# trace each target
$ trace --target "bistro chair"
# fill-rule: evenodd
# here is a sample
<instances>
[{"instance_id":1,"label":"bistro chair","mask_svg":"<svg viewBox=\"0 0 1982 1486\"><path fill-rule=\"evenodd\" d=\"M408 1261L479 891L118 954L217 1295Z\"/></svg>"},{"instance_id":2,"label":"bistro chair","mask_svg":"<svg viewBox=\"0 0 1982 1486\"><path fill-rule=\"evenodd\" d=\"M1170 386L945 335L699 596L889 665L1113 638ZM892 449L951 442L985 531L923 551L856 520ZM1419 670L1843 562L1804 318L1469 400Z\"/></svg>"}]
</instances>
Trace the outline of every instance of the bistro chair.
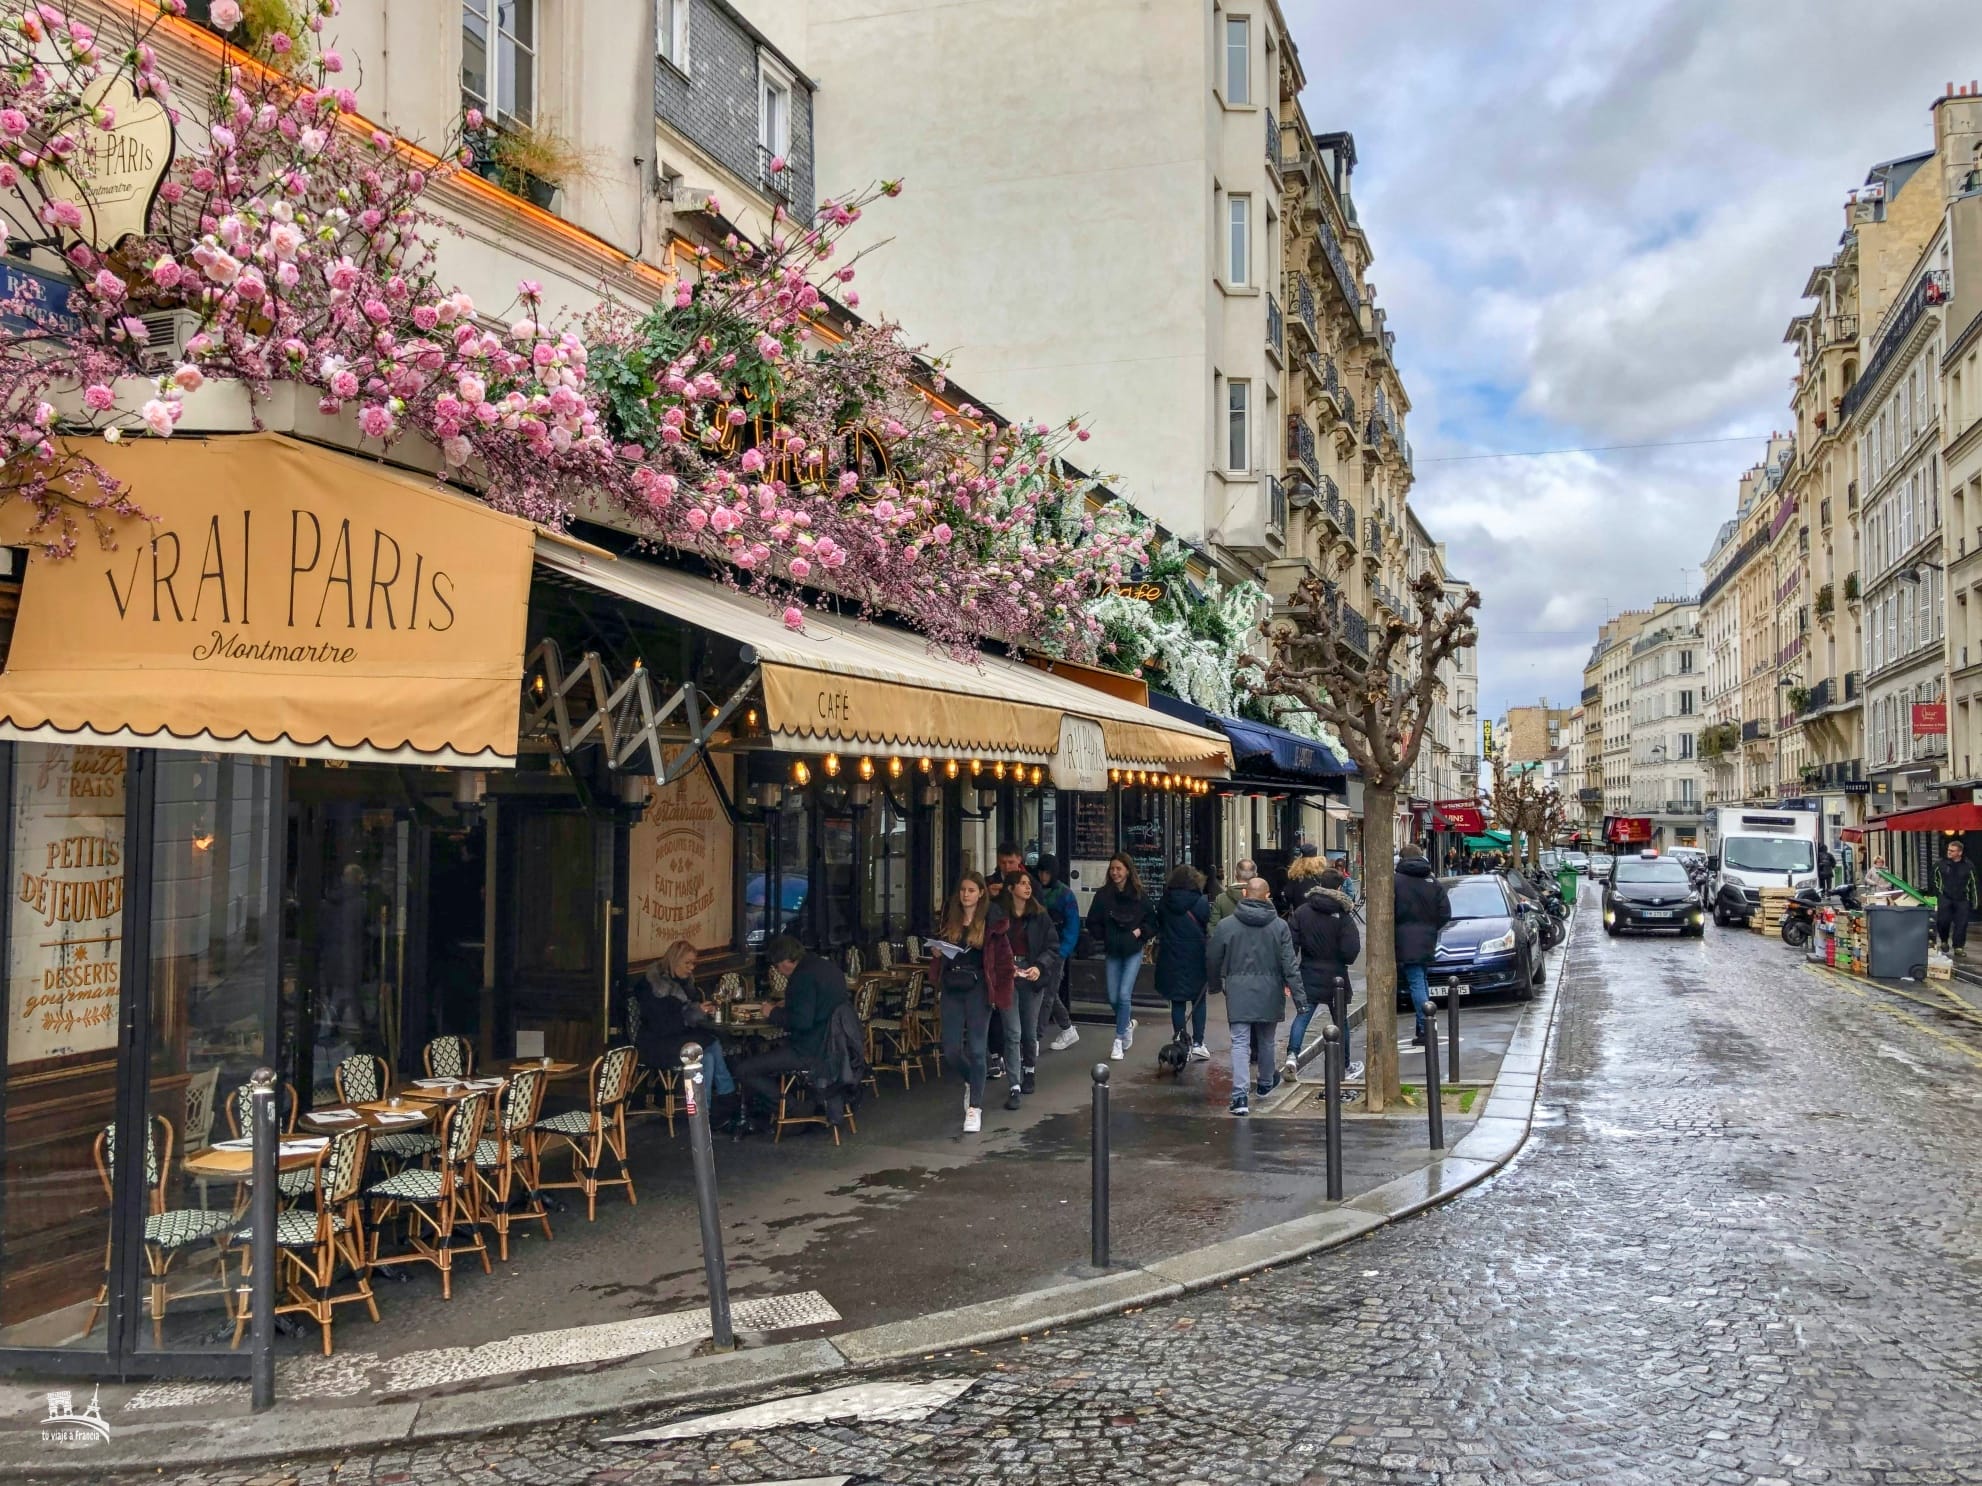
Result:
<instances>
[{"instance_id":1,"label":"bistro chair","mask_svg":"<svg viewBox=\"0 0 1982 1486\"><path fill-rule=\"evenodd\" d=\"M190 1154L205 1149L209 1143L214 1116L220 1066L217 1064L189 1078L185 1094L185 1115L182 1127L184 1152Z\"/></svg>"},{"instance_id":2,"label":"bistro chair","mask_svg":"<svg viewBox=\"0 0 1982 1486\"><path fill-rule=\"evenodd\" d=\"M415 1262L430 1263L439 1269L444 1299L451 1299L451 1273L456 1255L466 1252L478 1253L485 1273L493 1272L481 1228L481 1182L474 1164L490 1102L489 1091L479 1090L446 1108L440 1116L437 1158L433 1167L407 1168L365 1189L367 1204L378 1204L371 1227L371 1265L375 1267ZM406 1251L381 1257L380 1236L387 1219L403 1215Z\"/></svg>"},{"instance_id":3,"label":"bistro chair","mask_svg":"<svg viewBox=\"0 0 1982 1486\"><path fill-rule=\"evenodd\" d=\"M861 953L857 945L849 945L845 952L844 960L846 976L851 981L857 979L863 972L863 962Z\"/></svg>"},{"instance_id":4,"label":"bistro chair","mask_svg":"<svg viewBox=\"0 0 1982 1486\"><path fill-rule=\"evenodd\" d=\"M252 1114L252 1086L244 1083L231 1092L226 1107L228 1124L234 1138L243 1138L249 1133ZM278 1172L277 1192L288 1202L316 1190L316 1174L310 1168ZM284 1135L294 1134L298 1112L298 1100L293 1084L285 1082L278 1097L278 1131ZM245 1201L247 1188L243 1185L238 1192L240 1200Z\"/></svg>"},{"instance_id":5,"label":"bistro chair","mask_svg":"<svg viewBox=\"0 0 1982 1486\"><path fill-rule=\"evenodd\" d=\"M878 968L882 970L892 970L896 964L894 947L891 942L884 939L876 944L876 953Z\"/></svg>"},{"instance_id":6,"label":"bistro chair","mask_svg":"<svg viewBox=\"0 0 1982 1486\"><path fill-rule=\"evenodd\" d=\"M737 972L725 972L718 980L714 998L716 1003L721 1006L726 1006L737 1001L744 999L744 989L741 975Z\"/></svg>"},{"instance_id":7,"label":"bistro chair","mask_svg":"<svg viewBox=\"0 0 1982 1486\"><path fill-rule=\"evenodd\" d=\"M277 1213L276 1235L278 1275L286 1282L288 1299L275 1304L275 1314L304 1312L321 1327L323 1355L332 1356L335 1306L362 1300L375 1324L381 1319L370 1284L359 1195L365 1164L368 1131L363 1125L332 1135L306 1174L316 1195L314 1210L294 1208ZM242 1228L235 1237L242 1246L241 1286L232 1345L237 1349L251 1317L250 1263L252 1228ZM349 1266L353 1287L337 1294L333 1285L340 1264Z\"/></svg>"},{"instance_id":8,"label":"bistro chair","mask_svg":"<svg viewBox=\"0 0 1982 1486\"><path fill-rule=\"evenodd\" d=\"M906 1089L910 1087L911 1071L928 1076L920 1051L920 1009L927 973L917 968L907 979L898 1015L873 1018L867 1022L869 1050L867 1055L872 1075L900 1073Z\"/></svg>"},{"instance_id":9,"label":"bistro chair","mask_svg":"<svg viewBox=\"0 0 1982 1486\"><path fill-rule=\"evenodd\" d=\"M547 1240L553 1236L544 1199L538 1187L537 1137L535 1128L545 1091L545 1077L542 1068L528 1068L511 1073L500 1095L499 1121L494 1133L479 1140L474 1151L475 1172L492 1209L489 1221L497 1232L499 1259L507 1262L509 1231L515 1218L534 1218L540 1222Z\"/></svg>"},{"instance_id":10,"label":"bistro chair","mask_svg":"<svg viewBox=\"0 0 1982 1486\"><path fill-rule=\"evenodd\" d=\"M211 1256L219 1279L218 1288L181 1291L179 1298L219 1293L232 1320L232 1302L227 1280L228 1232L236 1221L234 1212L207 1208L168 1209L165 1205L165 1188L173 1147L173 1128L166 1116L154 1114L147 1119L144 1161L147 1208L144 1237L150 1309L156 1346L163 1346L162 1330L171 1268L181 1252L212 1242ZM102 1128L93 1146L93 1162L108 1201L114 1202L116 1127L114 1123ZM84 1334L89 1336L98 1312L108 1305L108 1276L111 1264L110 1245L106 1239L104 1267L106 1277L94 1301Z\"/></svg>"},{"instance_id":11,"label":"bistro chair","mask_svg":"<svg viewBox=\"0 0 1982 1486\"><path fill-rule=\"evenodd\" d=\"M772 992L775 998L782 1000L785 994L788 982L788 976L773 965L768 967L768 981Z\"/></svg>"},{"instance_id":12,"label":"bistro chair","mask_svg":"<svg viewBox=\"0 0 1982 1486\"><path fill-rule=\"evenodd\" d=\"M873 1022L881 987L878 981L869 979L856 989L853 1002L855 1013L863 1028L864 1054L869 1070L864 1082L878 1096L878 1084L873 1065L876 1051L876 1039Z\"/></svg>"},{"instance_id":13,"label":"bistro chair","mask_svg":"<svg viewBox=\"0 0 1982 1486\"><path fill-rule=\"evenodd\" d=\"M353 1053L341 1061L334 1070L334 1082L339 1101L344 1104L373 1103L388 1097L391 1089L390 1070L383 1059L371 1053ZM370 1144L371 1150L397 1166L427 1157L437 1152L439 1141L435 1134L416 1130L375 1134Z\"/></svg>"},{"instance_id":14,"label":"bistro chair","mask_svg":"<svg viewBox=\"0 0 1982 1486\"><path fill-rule=\"evenodd\" d=\"M630 1205L638 1203L627 1157L625 1110L632 1089L637 1052L633 1046L614 1046L592 1061L589 1080L590 1107L536 1120L534 1130L570 1147L572 1159L572 1180L557 1182L538 1182L538 1190L573 1188L585 1191L589 1222L596 1219L596 1199L601 1186L624 1185ZM620 1175L602 1180L598 1168L609 1152L617 1162Z\"/></svg>"},{"instance_id":15,"label":"bistro chair","mask_svg":"<svg viewBox=\"0 0 1982 1486\"><path fill-rule=\"evenodd\" d=\"M918 935L910 934L905 937L905 960L912 965L921 963L924 958L921 939Z\"/></svg>"},{"instance_id":16,"label":"bistro chair","mask_svg":"<svg viewBox=\"0 0 1982 1486\"><path fill-rule=\"evenodd\" d=\"M456 1035L443 1035L430 1040L422 1049L422 1062L427 1077L467 1079L473 1075L474 1059L473 1048L467 1038Z\"/></svg>"},{"instance_id":17,"label":"bistro chair","mask_svg":"<svg viewBox=\"0 0 1982 1486\"><path fill-rule=\"evenodd\" d=\"M784 1128L819 1124L831 1130L836 1148L841 1144L841 1129L829 1118L814 1088L808 1071L801 1069L780 1075L778 1106L773 1120L774 1145L780 1141ZM850 1104L844 1109L842 1118L848 1131L858 1134L853 1110ZM805 1110L805 1113L791 1113L793 1109Z\"/></svg>"}]
</instances>

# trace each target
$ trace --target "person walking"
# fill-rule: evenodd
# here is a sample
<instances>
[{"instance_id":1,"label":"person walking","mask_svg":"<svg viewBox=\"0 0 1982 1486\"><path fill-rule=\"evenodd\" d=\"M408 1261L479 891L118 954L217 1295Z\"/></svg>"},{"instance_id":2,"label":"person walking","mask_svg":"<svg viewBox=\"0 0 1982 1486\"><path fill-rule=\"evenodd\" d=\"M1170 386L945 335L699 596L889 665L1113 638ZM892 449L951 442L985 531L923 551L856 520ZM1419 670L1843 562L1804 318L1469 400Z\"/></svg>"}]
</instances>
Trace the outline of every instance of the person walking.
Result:
<instances>
[{"instance_id":1,"label":"person walking","mask_svg":"<svg viewBox=\"0 0 1982 1486\"><path fill-rule=\"evenodd\" d=\"M1335 1015L1334 984L1338 977L1346 979L1362 948L1353 904L1343 889L1345 879L1331 867L1310 882L1306 895L1287 922L1300 955L1301 983L1295 999L1297 1014L1290 1029L1285 1074L1293 1077L1309 1025L1318 1007L1327 1006L1332 1019ZM1340 1028L1345 1077L1349 1066L1350 1037L1345 997Z\"/></svg>"},{"instance_id":2,"label":"person walking","mask_svg":"<svg viewBox=\"0 0 1982 1486\"><path fill-rule=\"evenodd\" d=\"M1407 844L1400 852L1395 874L1394 940L1399 974L1410 995L1416 1018L1413 1046L1422 1047L1426 1032L1426 1008L1430 999L1426 972L1435 955L1440 930L1453 919L1447 891L1432 873L1421 849Z\"/></svg>"},{"instance_id":3,"label":"person walking","mask_svg":"<svg viewBox=\"0 0 1982 1486\"><path fill-rule=\"evenodd\" d=\"M1058 968L1042 994L1039 1034L1043 1038L1048 1024L1058 1031L1047 1046L1056 1051L1073 1047L1079 1036L1070 1016L1070 969L1081 932L1081 918L1077 900L1071 887L1059 880L1059 863L1056 856L1046 852L1039 857L1036 868L1037 895L1058 935Z\"/></svg>"},{"instance_id":4,"label":"person walking","mask_svg":"<svg viewBox=\"0 0 1982 1486\"><path fill-rule=\"evenodd\" d=\"M1233 912L1245 894L1246 885L1257 873L1256 863L1250 857L1237 862L1232 880L1212 899L1210 927L1214 932L1221 920Z\"/></svg>"},{"instance_id":5,"label":"person walking","mask_svg":"<svg viewBox=\"0 0 1982 1486\"><path fill-rule=\"evenodd\" d=\"M777 1107L781 1074L810 1069L824 1058L828 1026L836 1008L849 1000L845 977L829 957L806 951L796 937L783 934L773 941L767 954L772 968L787 978L783 1003L769 1013L772 1024L783 1027L788 1035L783 1045L737 1061L730 1071L737 1084L765 1108Z\"/></svg>"},{"instance_id":6,"label":"person walking","mask_svg":"<svg viewBox=\"0 0 1982 1486\"><path fill-rule=\"evenodd\" d=\"M1943 949L1950 953L1965 956L1965 942L1971 915L1978 906L1978 884L1975 865L1966 859L1964 840L1957 835L1947 840L1944 859L1938 869L1935 933Z\"/></svg>"},{"instance_id":7,"label":"person walking","mask_svg":"<svg viewBox=\"0 0 1982 1486\"><path fill-rule=\"evenodd\" d=\"M1003 1011L1003 1060L1010 1089L1004 1108L1017 1111L1023 1095L1034 1091L1042 1001L1045 988L1057 978L1059 936L1038 897L1030 874L1022 868L1008 875L999 905L1004 917L994 920L994 931L1003 930L1012 958L1012 1007Z\"/></svg>"},{"instance_id":8,"label":"person walking","mask_svg":"<svg viewBox=\"0 0 1982 1486\"><path fill-rule=\"evenodd\" d=\"M1103 945L1107 998L1115 1013L1115 1037L1109 1057L1120 1061L1132 1044L1136 1022L1131 1014L1133 993L1146 947L1151 941L1153 918L1140 880L1129 858L1118 853L1108 861L1106 881L1093 897L1088 916L1089 931Z\"/></svg>"},{"instance_id":9,"label":"person walking","mask_svg":"<svg viewBox=\"0 0 1982 1486\"><path fill-rule=\"evenodd\" d=\"M942 1063L965 1078L966 1098L963 1133L979 1133L988 1060L987 1043L991 1010L995 1004L1011 1005L1012 969L1010 942L1003 928L1005 915L992 900L982 875L966 870L945 908L938 936L948 948L938 948L932 967L941 992Z\"/></svg>"},{"instance_id":10,"label":"person walking","mask_svg":"<svg viewBox=\"0 0 1982 1486\"><path fill-rule=\"evenodd\" d=\"M1298 959L1288 924L1273 911L1270 883L1256 876L1247 883L1245 896L1212 934L1207 955L1207 976L1212 993L1225 995L1231 1040L1232 1093L1229 1112L1237 1118L1250 1115L1251 1067L1257 1050L1261 1080L1256 1092L1263 1097L1279 1085L1274 1052L1277 1025L1289 991L1300 982Z\"/></svg>"},{"instance_id":11,"label":"person walking","mask_svg":"<svg viewBox=\"0 0 1982 1486\"><path fill-rule=\"evenodd\" d=\"M1817 864L1820 890L1826 893L1830 891L1833 877L1836 867L1836 859L1826 843L1819 841L1817 853Z\"/></svg>"},{"instance_id":12,"label":"person walking","mask_svg":"<svg viewBox=\"0 0 1982 1486\"><path fill-rule=\"evenodd\" d=\"M1210 1056L1203 1043L1207 1019L1206 960L1210 930L1211 904L1202 891L1203 879L1191 866L1182 863L1171 871L1158 910L1158 956L1155 973L1156 990L1170 1002L1173 1038L1182 1041L1188 1021L1191 1032L1189 1061L1205 1061Z\"/></svg>"}]
</instances>

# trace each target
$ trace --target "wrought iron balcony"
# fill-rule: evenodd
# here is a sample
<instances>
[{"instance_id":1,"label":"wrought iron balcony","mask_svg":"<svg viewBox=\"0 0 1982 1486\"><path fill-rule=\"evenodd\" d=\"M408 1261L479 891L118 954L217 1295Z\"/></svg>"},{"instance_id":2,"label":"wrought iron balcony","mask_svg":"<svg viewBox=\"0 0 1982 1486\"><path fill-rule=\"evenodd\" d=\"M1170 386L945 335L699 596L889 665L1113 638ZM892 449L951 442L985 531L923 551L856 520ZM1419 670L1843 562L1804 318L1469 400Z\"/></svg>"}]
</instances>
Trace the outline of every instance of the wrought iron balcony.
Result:
<instances>
[{"instance_id":1,"label":"wrought iron balcony","mask_svg":"<svg viewBox=\"0 0 1982 1486\"><path fill-rule=\"evenodd\" d=\"M1285 364L1285 330L1283 313L1277 298L1269 288L1265 294L1267 313L1266 343L1277 363Z\"/></svg>"},{"instance_id":2,"label":"wrought iron balcony","mask_svg":"<svg viewBox=\"0 0 1982 1486\"><path fill-rule=\"evenodd\" d=\"M1826 710L1837 701L1836 690L1830 677L1826 677L1808 689L1796 710L1798 716L1806 717Z\"/></svg>"},{"instance_id":3,"label":"wrought iron balcony","mask_svg":"<svg viewBox=\"0 0 1982 1486\"><path fill-rule=\"evenodd\" d=\"M1321 478L1317 442L1312 427L1300 415L1289 415L1286 454L1288 459L1295 462L1310 481L1318 485Z\"/></svg>"},{"instance_id":4,"label":"wrought iron balcony","mask_svg":"<svg viewBox=\"0 0 1982 1486\"><path fill-rule=\"evenodd\" d=\"M1345 385L1338 400L1338 420L1349 427L1353 431L1357 426L1357 406L1354 396Z\"/></svg>"},{"instance_id":5,"label":"wrought iron balcony","mask_svg":"<svg viewBox=\"0 0 1982 1486\"><path fill-rule=\"evenodd\" d=\"M1949 276L1945 270L1930 270L1917 281L1910 292L1888 316L1876 347L1852 387L1841 398L1841 416L1848 419L1861 406L1897 354L1902 350L1922 315L1930 308L1945 303L1949 292Z\"/></svg>"},{"instance_id":6,"label":"wrought iron balcony","mask_svg":"<svg viewBox=\"0 0 1982 1486\"><path fill-rule=\"evenodd\" d=\"M1265 155L1269 167L1278 173L1282 165L1281 148L1281 126L1273 111L1269 109L1264 112L1266 134L1265 141Z\"/></svg>"},{"instance_id":7,"label":"wrought iron balcony","mask_svg":"<svg viewBox=\"0 0 1982 1486\"><path fill-rule=\"evenodd\" d=\"M1372 555L1380 555L1383 545L1383 533L1381 524L1374 516L1366 519L1365 534L1365 546Z\"/></svg>"},{"instance_id":8,"label":"wrought iron balcony","mask_svg":"<svg viewBox=\"0 0 1982 1486\"><path fill-rule=\"evenodd\" d=\"M1770 737L1770 725L1766 719L1744 720L1741 729L1741 738L1743 743L1765 740Z\"/></svg>"},{"instance_id":9,"label":"wrought iron balcony","mask_svg":"<svg viewBox=\"0 0 1982 1486\"><path fill-rule=\"evenodd\" d=\"M1357 513L1352 503L1345 497L1341 504L1341 517L1343 534L1345 539L1352 548L1356 545L1358 533Z\"/></svg>"},{"instance_id":10,"label":"wrought iron balcony","mask_svg":"<svg viewBox=\"0 0 1982 1486\"><path fill-rule=\"evenodd\" d=\"M1296 327L1305 333L1310 346L1318 353L1321 343L1318 330L1317 307L1313 284L1308 275L1297 270L1288 275L1287 292Z\"/></svg>"},{"instance_id":11,"label":"wrought iron balcony","mask_svg":"<svg viewBox=\"0 0 1982 1486\"><path fill-rule=\"evenodd\" d=\"M1344 643L1353 651L1367 659L1370 653L1369 638L1369 625L1365 616L1351 605L1343 602L1340 610L1341 632Z\"/></svg>"},{"instance_id":12,"label":"wrought iron balcony","mask_svg":"<svg viewBox=\"0 0 1982 1486\"><path fill-rule=\"evenodd\" d=\"M1362 299L1356 280L1325 211L1317 219L1317 234L1324 255L1330 266L1345 304L1353 311L1359 310Z\"/></svg>"},{"instance_id":13,"label":"wrought iron balcony","mask_svg":"<svg viewBox=\"0 0 1982 1486\"><path fill-rule=\"evenodd\" d=\"M1857 670L1847 671L1844 677L1843 696L1846 701L1856 700L1860 697L1861 677L1861 672Z\"/></svg>"},{"instance_id":14,"label":"wrought iron balcony","mask_svg":"<svg viewBox=\"0 0 1982 1486\"><path fill-rule=\"evenodd\" d=\"M1663 813L1678 816L1690 816L1700 814L1703 807L1702 802L1697 800L1683 799L1681 800L1665 800Z\"/></svg>"}]
</instances>

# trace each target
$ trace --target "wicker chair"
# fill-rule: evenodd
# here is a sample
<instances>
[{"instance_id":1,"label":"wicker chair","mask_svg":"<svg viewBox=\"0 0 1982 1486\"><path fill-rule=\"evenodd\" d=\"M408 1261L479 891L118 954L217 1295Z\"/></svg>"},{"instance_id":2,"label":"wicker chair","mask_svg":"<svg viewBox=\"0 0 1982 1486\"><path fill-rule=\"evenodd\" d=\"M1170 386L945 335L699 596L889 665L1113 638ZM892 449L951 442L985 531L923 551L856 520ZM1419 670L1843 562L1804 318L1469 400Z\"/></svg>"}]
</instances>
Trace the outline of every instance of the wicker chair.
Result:
<instances>
[{"instance_id":1,"label":"wicker chair","mask_svg":"<svg viewBox=\"0 0 1982 1486\"><path fill-rule=\"evenodd\" d=\"M342 1060L334 1069L334 1081L339 1101L346 1104L375 1102L388 1096L391 1090L390 1072L384 1060L375 1054L355 1053ZM426 1132L394 1132L375 1135L370 1143L370 1150L396 1165L432 1156L439 1148L438 1136Z\"/></svg>"},{"instance_id":2,"label":"wicker chair","mask_svg":"<svg viewBox=\"0 0 1982 1486\"><path fill-rule=\"evenodd\" d=\"M408 1168L365 1189L366 1203L373 1208L370 1263L375 1267L417 1262L434 1264L440 1273L444 1299L451 1299L451 1274L455 1257L468 1251L479 1255L485 1274L492 1268L482 1232L481 1181L473 1163L490 1105L490 1093L481 1089L444 1110L439 1124L437 1161L432 1168ZM404 1214L406 1251L382 1257L379 1240L386 1221Z\"/></svg>"},{"instance_id":3,"label":"wicker chair","mask_svg":"<svg viewBox=\"0 0 1982 1486\"><path fill-rule=\"evenodd\" d=\"M228 1236L237 1219L232 1211L204 1208L166 1208L165 1187L173 1150L173 1128L166 1116L154 1115L147 1121L144 1162L147 1208L144 1238L149 1304L156 1346L163 1346L163 1318L167 1303L167 1286L173 1264L182 1252L212 1242L217 1286L180 1292L180 1298L219 1293L232 1319L231 1291L227 1273ZM113 1123L102 1128L93 1146L93 1161L107 1200L114 1202L116 1127ZM83 1335L92 1331L97 1313L108 1305L108 1276L111 1264L110 1243L106 1240L104 1268L106 1277L94 1301Z\"/></svg>"},{"instance_id":4,"label":"wicker chair","mask_svg":"<svg viewBox=\"0 0 1982 1486\"><path fill-rule=\"evenodd\" d=\"M877 1008L881 987L878 981L870 979L856 988L853 999L854 1010L863 1030L864 1054L869 1070L864 1082L878 1096L878 1081L873 1067L876 1048L876 1039L873 1027L874 1014Z\"/></svg>"},{"instance_id":5,"label":"wicker chair","mask_svg":"<svg viewBox=\"0 0 1982 1486\"><path fill-rule=\"evenodd\" d=\"M227 1124L236 1139L245 1137L249 1130L252 1111L252 1086L244 1083L233 1090L226 1103ZM307 1167L278 1173L277 1188L281 1197L290 1202L316 1190L316 1173ZM298 1102L294 1085L284 1082L278 1097L278 1127L281 1134L294 1134L298 1113ZM244 1183L238 1190L237 1201L246 1204L247 1188Z\"/></svg>"},{"instance_id":6,"label":"wicker chair","mask_svg":"<svg viewBox=\"0 0 1982 1486\"><path fill-rule=\"evenodd\" d=\"M362 1126L333 1134L310 1168L300 1173L309 1177L316 1195L315 1210L291 1209L277 1214L278 1274L286 1284L288 1299L277 1303L275 1314L303 1312L320 1325L324 1356L332 1355L334 1311L341 1304L362 1300L375 1324L380 1318L370 1283L359 1192L365 1165L368 1130ZM252 1314L248 1252L253 1229L244 1227L236 1236L243 1249L240 1301L236 1309L233 1346L238 1347ZM353 1281L351 1288L336 1294L334 1284L339 1264L348 1265Z\"/></svg>"},{"instance_id":7,"label":"wicker chair","mask_svg":"<svg viewBox=\"0 0 1982 1486\"><path fill-rule=\"evenodd\" d=\"M633 1084L637 1055L635 1047L623 1045L609 1049L592 1062L589 1079L590 1107L537 1120L534 1130L569 1146L572 1158L572 1177L569 1181L537 1183L539 1190L572 1188L585 1191L588 1221L596 1220L596 1199L601 1186L624 1185L630 1205L637 1203L627 1152L625 1113ZM620 1175L602 1179L598 1171L607 1153L615 1157Z\"/></svg>"},{"instance_id":8,"label":"wicker chair","mask_svg":"<svg viewBox=\"0 0 1982 1486\"><path fill-rule=\"evenodd\" d=\"M475 1171L489 1202L489 1223L496 1229L499 1259L507 1262L510 1227L517 1218L539 1220L547 1240L553 1236L544 1199L538 1187L538 1145L535 1127L545 1092L545 1078L541 1068L527 1068L511 1074L501 1094L498 1127L478 1142L474 1156Z\"/></svg>"},{"instance_id":9,"label":"wicker chair","mask_svg":"<svg viewBox=\"0 0 1982 1486\"><path fill-rule=\"evenodd\" d=\"M921 1053L921 1004L926 981L926 972L917 968L906 980L901 1007L897 1015L870 1019L866 1021L869 1048L867 1056L872 1074L899 1073L908 1089L911 1073L920 1073L926 1080L927 1072Z\"/></svg>"},{"instance_id":10,"label":"wicker chair","mask_svg":"<svg viewBox=\"0 0 1982 1486\"><path fill-rule=\"evenodd\" d=\"M474 1066L474 1050L467 1038L455 1035L444 1035L430 1040L422 1049L422 1062L427 1078L472 1078Z\"/></svg>"}]
</instances>

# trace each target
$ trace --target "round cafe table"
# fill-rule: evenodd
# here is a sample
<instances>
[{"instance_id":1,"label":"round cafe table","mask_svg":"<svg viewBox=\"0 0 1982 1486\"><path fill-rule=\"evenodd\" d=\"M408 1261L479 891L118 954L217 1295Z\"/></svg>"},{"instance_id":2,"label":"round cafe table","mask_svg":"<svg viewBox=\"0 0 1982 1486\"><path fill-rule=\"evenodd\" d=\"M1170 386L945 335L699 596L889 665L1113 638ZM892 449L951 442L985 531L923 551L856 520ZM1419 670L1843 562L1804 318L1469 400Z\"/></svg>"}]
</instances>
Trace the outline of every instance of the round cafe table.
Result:
<instances>
[{"instance_id":1,"label":"round cafe table","mask_svg":"<svg viewBox=\"0 0 1982 1486\"><path fill-rule=\"evenodd\" d=\"M186 1175L203 1180L232 1180L246 1182L252 1175L252 1153L251 1149L234 1147L230 1143L226 1148L212 1147L184 1156L181 1167ZM320 1149L312 1137L309 1150L298 1149L298 1137L284 1136L278 1150L277 1173L306 1169L314 1164Z\"/></svg>"},{"instance_id":2,"label":"round cafe table","mask_svg":"<svg viewBox=\"0 0 1982 1486\"><path fill-rule=\"evenodd\" d=\"M432 1123L433 1105L427 1101L402 1103L396 1109L385 1100L339 1107L306 1113L299 1117L299 1123L321 1133L335 1133L361 1124L375 1134L416 1131ZM381 1119L381 1113L416 1116L417 1118ZM340 1111L347 1111L356 1118L339 1119L333 1116Z\"/></svg>"}]
</instances>

